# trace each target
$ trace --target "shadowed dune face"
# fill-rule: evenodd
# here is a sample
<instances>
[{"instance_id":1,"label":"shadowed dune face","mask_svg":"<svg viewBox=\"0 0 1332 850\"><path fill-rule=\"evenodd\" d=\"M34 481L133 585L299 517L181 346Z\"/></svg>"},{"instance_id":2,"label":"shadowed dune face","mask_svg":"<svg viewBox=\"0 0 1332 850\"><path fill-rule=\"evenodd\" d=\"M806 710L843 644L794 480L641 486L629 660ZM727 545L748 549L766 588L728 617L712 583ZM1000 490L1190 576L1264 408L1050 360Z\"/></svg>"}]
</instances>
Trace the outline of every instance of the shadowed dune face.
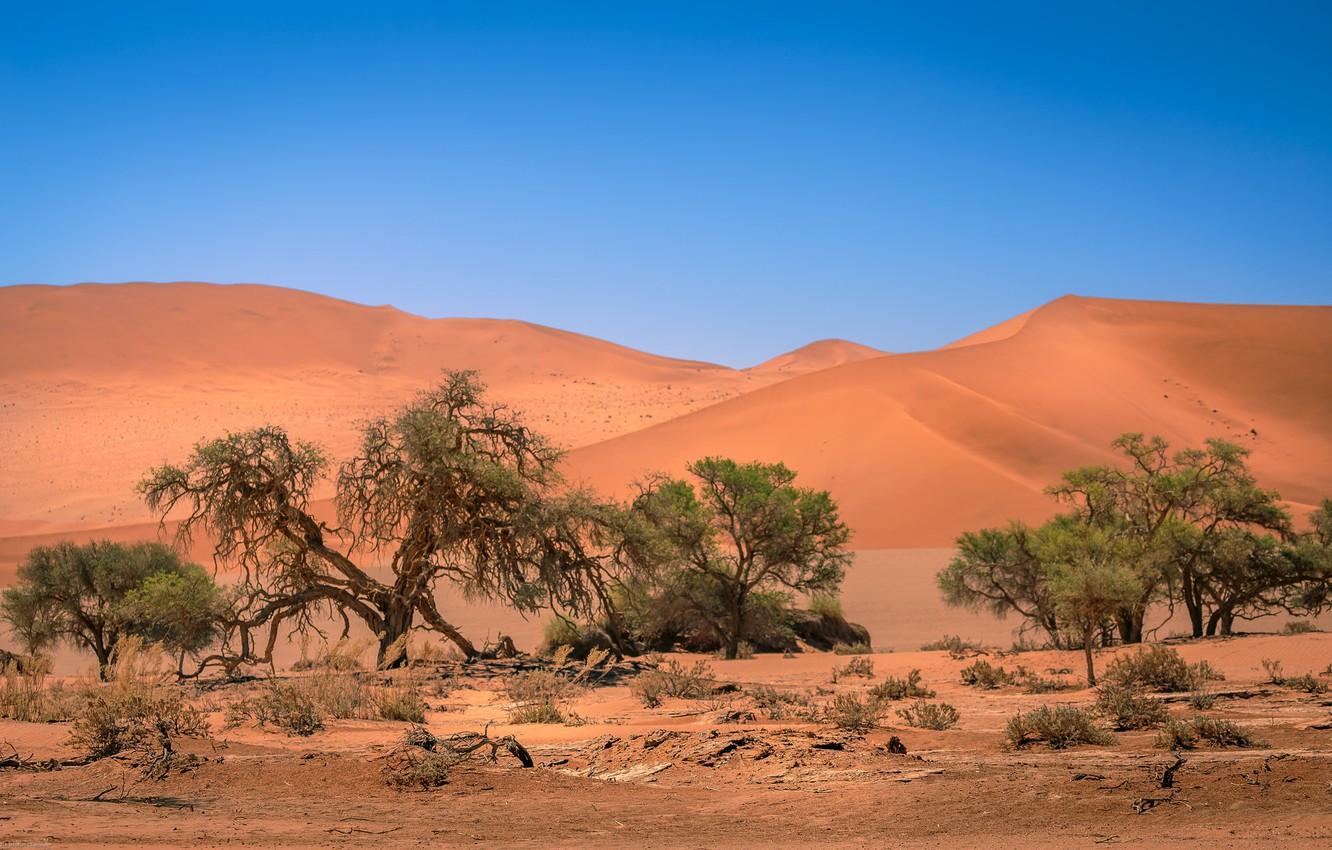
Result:
<instances>
[{"instance_id":1,"label":"shadowed dune face","mask_svg":"<svg viewBox=\"0 0 1332 850\"><path fill-rule=\"evenodd\" d=\"M783 460L801 473L804 484L828 488L840 499L859 548L948 546L959 532L1016 517L1036 521L1055 509L1041 491L1067 467L1116 460L1107 445L1122 431L1162 434L1178 448L1218 435L1252 449L1252 466L1261 484L1279 490L1301 513L1332 489L1332 308L1223 306L1115 301L1067 297L1034 311L1016 331L990 340L936 351L876 358L804 375L657 426L576 451L569 460L572 474L607 492L622 493L624 484L648 470L680 471L689 459L708 454Z\"/></svg>"},{"instance_id":2,"label":"shadowed dune face","mask_svg":"<svg viewBox=\"0 0 1332 850\"><path fill-rule=\"evenodd\" d=\"M644 427L791 376L878 352L849 343L781 356L781 369L736 370L712 364L660 357L576 334L518 321L478 319L425 319L387 307L366 307L313 294L263 286L182 283L0 287L0 440L9 450L0 482L0 534L118 525L147 518L132 489L147 467L183 456L200 439L270 422L286 426L294 436L320 443L337 459L354 449L358 422L387 412L439 378L441 368L478 370L494 399L525 411L532 425L564 447L584 445Z\"/></svg>"}]
</instances>

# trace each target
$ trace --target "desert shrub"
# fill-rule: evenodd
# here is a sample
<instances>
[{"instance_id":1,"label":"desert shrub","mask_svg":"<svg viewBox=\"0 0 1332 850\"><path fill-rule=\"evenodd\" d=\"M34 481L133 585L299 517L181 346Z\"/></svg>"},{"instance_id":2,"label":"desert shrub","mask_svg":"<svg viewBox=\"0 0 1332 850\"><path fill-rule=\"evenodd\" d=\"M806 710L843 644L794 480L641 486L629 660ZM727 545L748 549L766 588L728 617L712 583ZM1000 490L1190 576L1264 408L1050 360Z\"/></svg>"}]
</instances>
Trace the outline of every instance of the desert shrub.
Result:
<instances>
[{"instance_id":1,"label":"desert shrub","mask_svg":"<svg viewBox=\"0 0 1332 850\"><path fill-rule=\"evenodd\" d=\"M773 720L781 720L791 716L809 719L813 709L813 701L809 694L789 691L781 691L769 686L757 686L746 691L757 707Z\"/></svg>"},{"instance_id":2,"label":"desert shrub","mask_svg":"<svg viewBox=\"0 0 1332 850\"><path fill-rule=\"evenodd\" d=\"M1161 700L1145 695L1137 686L1118 683L1105 683L1098 690L1095 708L1099 714L1109 720L1114 729L1122 731L1149 728L1159 725L1169 719L1165 704Z\"/></svg>"},{"instance_id":3,"label":"desert shrub","mask_svg":"<svg viewBox=\"0 0 1332 850\"><path fill-rule=\"evenodd\" d=\"M1321 631L1314 622L1306 620L1292 620L1285 623L1283 629L1284 633L1293 635L1298 634L1312 633Z\"/></svg>"},{"instance_id":4,"label":"desert shrub","mask_svg":"<svg viewBox=\"0 0 1332 850\"><path fill-rule=\"evenodd\" d=\"M809 611L822 617L833 619L844 619L845 615L840 600L836 595L828 593L815 593L809 598L807 607Z\"/></svg>"},{"instance_id":5,"label":"desert shrub","mask_svg":"<svg viewBox=\"0 0 1332 850\"><path fill-rule=\"evenodd\" d=\"M872 698L863 698L854 694L843 693L837 695L825 711L825 719L831 724L841 730L859 733L863 733L878 727L884 709L879 700Z\"/></svg>"},{"instance_id":6,"label":"desert shrub","mask_svg":"<svg viewBox=\"0 0 1332 850\"><path fill-rule=\"evenodd\" d=\"M1168 721L1156 738L1156 747L1166 749L1194 749L1204 743L1219 747L1245 748L1263 746L1262 742L1255 739L1249 731L1232 722L1198 715L1190 719L1177 719Z\"/></svg>"},{"instance_id":7,"label":"desert shrub","mask_svg":"<svg viewBox=\"0 0 1332 850\"><path fill-rule=\"evenodd\" d=\"M1050 706L1046 705L1028 712L1016 714L1007 724L1004 739L1007 746L1013 749L1021 749L1036 743L1044 742L1050 749L1063 749L1082 744L1105 745L1113 743L1114 738L1109 732L1098 725L1089 711L1072 706Z\"/></svg>"},{"instance_id":8,"label":"desert shrub","mask_svg":"<svg viewBox=\"0 0 1332 850\"><path fill-rule=\"evenodd\" d=\"M283 681L274 679L258 693L232 703L227 708L226 721L229 726L235 726L247 720L255 721L261 727L270 725L284 730L290 735L309 736L324 728L324 713L309 688L304 686L298 681Z\"/></svg>"},{"instance_id":9,"label":"desert shrub","mask_svg":"<svg viewBox=\"0 0 1332 850\"><path fill-rule=\"evenodd\" d=\"M845 643L838 643L833 646L831 651L837 655L865 655L874 653L871 644L858 642L849 644Z\"/></svg>"},{"instance_id":10,"label":"desert shrub","mask_svg":"<svg viewBox=\"0 0 1332 850\"><path fill-rule=\"evenodd\" d=\"M1019 664L1015 676L1016 683L1028 694L1047 694L1079 689L1080 685L1068 680L1043 676Z\"/></svg>"},{"instance_id":11,"label":"desert shrub","mask_svg":"<svg viewBox=\"0 0 1332 850\"><path fill-rule=\"evenodd\" d=\"M75 708L73 696L65 690L62 683L56 681L48 686L46 672L39 665L27 664L21 672L17 662L9 662L0 675L0 718L37 723L59 722L68 720Z\"/></svg>"},{"instance_id":12,"label":"desert shrub","mask_svg":"<svg viewBox=\"0 0 1332 850\"><path fill-rule=\"evenodd\" d=\"M1197 710L1206 710L1211 708L1215 705L1217 698L1216 693L1211 689L1205 686L1201 686L1190 692L1188 699L1189 706Z\"/></svg>"},{"instance_id":13,"label":"desert shrub","mask_svg":"<svg viewBox=\"0 0 1332 850\"><path fill-rule=\"evenodd\" d=\"M1275 659L1263 658L1261 664L1267 676L1270 683L1281 685L1285 680L1283 673L1283 665L1281 661Z\"/></svg>"},{"instance_id":14,"label":"desert shrub","mask_svg":"<svg viewBox=\"0 0 1332 850\"><path fill-rule=\"evenodd\" d=\"M164 684L159 655L145 651L143 640L135 635L121 638L102 671L107 683L87 682L74 697L69 738L70 745L85 752L93 759L129 752L144 760L144 774L157 778L165 774L177 760L171 740L178 737L205 738L211 735L207 720L201 711L186 702L179 688Z\"/></svg>"},{"instance_id":15,"label":"desert shrub","mask_svg":"<svg viewBox=\"0 0 1332 850\"><path fill-rule=\"evenodd\" d=\"M919 669L912 669L905 678L895 677L888 677L881 683L870 690L870 694L875 700L882 701L923 698L927 699L935 697L935 692L921 685L921 674Z\"/></svg>"},{"instance_id":16,"label":"desert shrub","mask_svg":"<svg viewBox=\"0 0 1332 850\"><path fill-rule=\"evenodd\" d=\"M449 770L459 761L451 755L412 748L405 748L386 760L382 775L386 784L390 787L402 790L428 790L439 787L447 783Z\"/></svg>"},{"instance_id":17,"label":"desert shrub","mask_svg":"<svg viewBox=\"0 0 1332 850\"><path fill-rule=\"evenodd\" d=\"M516 705L510 710L510 721L514 723L548 723L571 722L577 717L566 706L606 671L603 665L610 657L606 650L592 649L581 663L570 659L574 649L568 645L562 645L555 650L552 662L553 669L527 671L510 677L504 687L505 696Z\"/></svg>"},{"instance_id":18,"label":"desert shrub","mask_svg":"<svg viewBox=\"0 0 1332 850\"><path fill-rule=\"evenodd\" d=\"M1146 690L1157 692L1184 692L1193 690L1206 681L1224 679L1221 674L1204 661L1190 666L1175 649L1167 646L1155 645L1115 659L1106 669L1103 677L1106 682L1124 685L1136 685Z\"/></svg>"},{"instance_id":19,"label":"desert shrub","mask_svg":"<svg viewBox=\"0 0 1332 850\"><path fill-rule=\"evenodd\" d=\"M960 673L962 683L969 686L991 690L1013 684L1017 681L1014 676L1001 666L991 665L988 661L981 659L962 669Z\"/></svg>"},{"instance_id":20,"label":"desert shrub","mask_svg":"<svg viewBox=\"0 0 1332 850\"><path fill-rule=\"evenodd\" d=\"M960 653L980 651L984 648L979 642L967 640L959 636L945 634L942 638L921 645L921 651L947 651L951 653Z\"/></svg>"},{"instance_id":21,"label":"desert shrub","mask_svg":"<svg viewBox=\"0 0 1332 850\"><path fill-rule=\"evenodd\" d=\"M874 664L872 660L861 656L851 658L844 666L832 669L832 679L834 683L843 678L851 677L874 678Z\"/></svg>"},{"instance_id":22,"label":"desert shrub","mask_svg":"<svg viewBox=\"0 0 1332 850\"><path fill-rule=\"evenodd\" d=\"M915 702L905 708L897 710L897 714L910 726L935 730L946 730L956 725L960 716L956 708L948 703L932 703L922 699Z\"/></svg>"},{"instance_id":23,"label":"desert shrub","mask_svg":"<svg viewBox=\"0 0 1332 850\"><path fill-rule=\"evenodd\" d=\"M385 720L418 723L424 723L427 706L415 688L409 685L386 687L375 692L372 701L379 718Z\"/></svg>"},{"instance_id":24,"label":"desert shrub","mask_svg":"<svg viewBox=\"0 0 1332 850\"><path fill-rule=\"evenodd\" d=\"M692 667L686 668L678 661L672 659L656 669L644 672L635 679L631 686L632 691L646 707L657 707L665 697L689 699L703 699L711 695L716 683L712 669L705 661L696 661Z\"/></svg>"},{"instance_id":25,"label":"desert shrub","mask_svg":"<svg viewBox=\"0 0 1332 850\"><path fill-rule=\"evenodd\" d=\"M1320 696L1328 691L1328 687L1325 683L1321 682L1310 673L1306 673L1298 676L1284 678L1283 685L1294 690Z\"/></svg>"}]
</instances>

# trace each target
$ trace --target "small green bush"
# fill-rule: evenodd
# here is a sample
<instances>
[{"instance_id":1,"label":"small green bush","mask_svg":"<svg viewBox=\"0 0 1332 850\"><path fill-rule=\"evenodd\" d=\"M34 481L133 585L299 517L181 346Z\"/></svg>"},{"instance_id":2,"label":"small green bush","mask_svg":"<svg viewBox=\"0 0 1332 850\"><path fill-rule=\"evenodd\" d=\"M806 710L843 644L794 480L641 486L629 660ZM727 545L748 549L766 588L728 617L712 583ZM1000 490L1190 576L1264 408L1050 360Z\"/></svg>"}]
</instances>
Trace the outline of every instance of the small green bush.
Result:
<instances>
[{"instance_id":1,"label":"small green bush","mask_svg":"<svg viewBox=\"0 0 1332 850\"><path fill-rule=\"evenodd\" d=\"M870 690L870 695L875 699L881 701L890 701L911 698L915 699L920 698L928 699L935 697L935 692L921 685L922 676L919 669L912 669L905 678L895 677L888 677L881 683Z\"/></svg>"},{"instance_id":2,"label":"small green bush","mask_svg":"<svg viewBox=\"0 0 1332 850\"><path fill-rule=\"evenodd\" d=\"M1168 718L1166 706L1162 701L1145 695L1135 686L1118 683L1106 683L1099 688L1095 706L1098 713L1109 721L1114 729L1121 731L1150 728L1164 723Z\"/></svg>"},{"instance_id":3,"label":"small green bush","mask_svg":"<svg viewBox=\"0 0 1332 850\"><path fill-rule=\"evenodd\" d=\"M1195 749L1203 743L1225 748L1246 748L1264 746L1249 731L1232 722L1198 715L1190 719L1179 719L1168 721L1157 737L1156 747L1166 749Z\"/></svg>"},{"instance_id":4,"label":"small green bush","mask_svg":"<svg viewBox=\"0 0 1332 850\"><path fill-rule=\"evenodd\" d=\"M1097 725L1089 711L1072 706L1050 706L1046 705L1025 713L1020 712L1008 721L1004 738L1006 745L1013 749L1022 749L1035 743L1043 742L1051 749L1064 749L1082 744L1105 745L1113 743L1114 739L1110 732Z\"/></svg>"},{"instance_id":5,"label":"small green bush","mask_svg":"<svg viewBox=\"0 0 1332 850\"><path fill-rule=\"evenodd\" d=\"M826 710L825 717L828 722L842 730L859 733L863 733L878 727L883 713L883 708L878 700L871 698L865 699L853 694L844 693L837 695Z\"/></svg>"},{"instance_id":6,"label":"small green bush","mask_svg":"<svg viewBox=\"0 0 1332 850\"><path fill-rule=\"evenodd\" d=\"M1192 691L1208 680L1219 680L1225 677L1205 662L1190 666L1174 648L1155 644L1135 653L1117 658L1108 665L1102 678L1105 682L1138 687L1155 692L1183 692Z\"/></svg>"},{"instance_id":7,"label":"small green bush","mask_svg":"<svg viewBox=\"0 0 1332 850\"><path fill-rule=\"evenodd\" d=\"M1081 685L1068 680L1043 676L1019 664L1015 677L1018 684L1026 694L1041 694L1054 693L1079 689Z\"/></svg>"},{"instance_id":8,"label":"small green bush","mask_svg":"<svg viewBox=\"0 0 1332 850\"><path fill-rule=\"evenodd\" d=\"M909 726L937 730L946 730L956 725L961 716L955 707L947 703L931 703L921 699L896 712Z\"/></svg>"},{"instance_id":9,"label":"small green bush","mask_svg":"<svg viewBox=\"0 0 1332 850\"><path fill-rule=\"evenodd\" d=\"M832 680L835 684L839 679L850 677L874 678L875 674L873 661L865 657L858 656L850 659L844 666L834 669L832 673Z\"/></svg>"},{"instance_id":10,"label":"small green bush","mask_svg":"<svg viewBox=\"0 0 1332 850\"><path fill-rule=\"evenodd\" d=\"M966 685L988 690L992 690L1015 684L1016 678L1001 666L991 665L988 661L981 659L962 669L960 674L962 683Z\"/></svg>"},{"instance_id":11,"label":"small green bush","mask_svg":"<svg viewBox=\"0 0 1332 850\"><path fill-rule=\"evenodd\" d=\"M861 642L852 644L842 643L838 643L833 646L832 652L837 655L865 655L874 653L871 644Z\"/></svg>"},{"instance_id":12,"label":"small green bush","mask_svg":"<svg viewBox=\"0 0 1332 850\"><path fill-rule=\"evenodd\" d=\"M265 689L258 694L238 701L228 706L226 717L228 726L238 725L246 720L254 720L260 727L271 725L284 730L290 735L309 736L323 729L325 715L309 689L295 682L272 680Z\"/></svg>"},{"instance_id":13,"label":"small green bush","mask_svg":"<svg viewBox=\"0 0 1332 850\"><path fill-rule=\"evenodd\" d=\"M946 634L941 639L923 644L920 648L921 651L946 651L952 654L962 654L983 651L983 646L978 642L964 639L959 636Z\"/></svg>"}]
</instances>

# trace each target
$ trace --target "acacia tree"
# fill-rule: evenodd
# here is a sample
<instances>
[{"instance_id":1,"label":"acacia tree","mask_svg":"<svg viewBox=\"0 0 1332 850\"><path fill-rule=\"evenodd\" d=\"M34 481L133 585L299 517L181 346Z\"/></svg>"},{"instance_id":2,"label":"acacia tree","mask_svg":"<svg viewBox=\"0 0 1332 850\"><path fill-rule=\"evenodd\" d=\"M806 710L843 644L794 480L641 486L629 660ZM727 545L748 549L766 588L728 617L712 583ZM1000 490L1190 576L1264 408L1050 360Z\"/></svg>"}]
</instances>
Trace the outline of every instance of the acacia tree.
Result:
<instances>
[{"instance_id":1,"label":"acacia tree","mask_svg":"<svg viewBox=\"0 0 1332 850\"><path fill-rule=\"evenodd\" d=\"M1089 686L1096 686L1093 650L1096 638L1125 606L1133 603L1140 593L1139 579L1130 567L1127 549L1133 542L1120 531L1066 521L1045 525L1036 544L1045 567L1047 590L1066 630L1076 638L1084 653Z\"/></svg>"},{"instance_id":2,"label":"acacia tree","mask_svg":"<svg viewBox=\"0 0 1332 850\"><path fill-rule=\"evenodd\" d=\"M697 617L707 623L720 640L726 658L735 658L754 612L754 600L767 592L784 589L802 592L835 592L852 557L844 548L850 535L829 492L795 487L796 474L782 464L738 463L728 458L706 457L686 467L695 482L661 477L648 481L630 509L668 542L673 553L674 589Z\"/></svg>"},{"instance_id":3,"label":"acacia tree","mask_svg":"<svg viewBox=\"0 0 1332 850\"><path fill-rule=\"evenodd\" d=\"M1147 609L1154 601L1178 599L1186 607L1194 637L1203 636L1209 599L1217 594L1209 582L1222 541L1238 530L1266 530L1288 537L1291 523L1276 492L1259 488L1247 467L1248 449L1219 439L1208 439L1204 447L1171 453L1167 442L1159 436L1147 439L1140 433L1124 433L1111 444L1129 460L1126 466L1088 466L1065 473L1061 481L1046 492L1072 508L1072 514L1083 523L1114 528L1121 537L1139 585L1139 593L1116 615L1121 639L1127 643L1141 642Z\"/></svg>"},{"instance_id":4,"label":"acacia tree","mask_svg":"<svg viewBox=\"0 0 1332 850\"><path fill-rule=\"evenodd\" d=\"M186 463L155 468L139 485L145 500L163 519L179 516L178 537L184 541L201 529L213 538L218 563L238 565L243 575L227 651L203 660L233 667L238 660L269 662L281 624L309 629L320 612L341 616L345 635L353 616L378 637L380 665L402 663L387 653L414 626L434 631L453 642L468 658L477 655L476 647L440 613L434 591L440 581L452 582L470 595L504 601L526 612L545 606L584 616L607 604L607 580L634 552L633 542L615 533L628 526L620 512L581 493L564 491L556 467L561 454L505 407L485 402L483 386L472 372L447 372L444 381L392 416L372 421L363 428L360 449L336 471L336 528L316 517L311 508L311 491L330 471L325 454L313 444L292 441L282 428L268 426L199 444Z\"/></svg>"},{"instance_id":5,"label":"acacia tree","mask_svg":"<svg viewBox=\"0 0 1332 850\"><path fill-rule=\"evenodd\" d=\"M938 574L937 582L947 605L975 610L985 609L1000 619L1012 611L1024 619L1023 630L1030 624L1043 630L1053 646L1062 646L1059 614L1047 580L1047 570L1034 541L1036 532L1020 522L1014 522L1003 528L966 532L957 539L957 553L947 567Z\"/></svg>"},{"instance_id":6,"label":"acacia tree","mask_svg":"<svg viewBox=\"0 0 1332 850\"><path fill-rule=\"evenodd\" d=\"M109 662L120 640L131 634L159 641L168 618L175 615L198 624L199 638L206 644L216 610L201 601L204 595L217 590L201 567L185 562L168 547L155 543L125 544L102 541L79 545L67 541L33 549L19 568L16 583L0 595L0 613L31 652L41 651L63 640L92 652L97 659L100 676L106 677ZM144 586L175 580L188 580L199 593L190 598L178 598L172 614L166 614L161 606L139 604Z\"/></svg>"}]
</instances>

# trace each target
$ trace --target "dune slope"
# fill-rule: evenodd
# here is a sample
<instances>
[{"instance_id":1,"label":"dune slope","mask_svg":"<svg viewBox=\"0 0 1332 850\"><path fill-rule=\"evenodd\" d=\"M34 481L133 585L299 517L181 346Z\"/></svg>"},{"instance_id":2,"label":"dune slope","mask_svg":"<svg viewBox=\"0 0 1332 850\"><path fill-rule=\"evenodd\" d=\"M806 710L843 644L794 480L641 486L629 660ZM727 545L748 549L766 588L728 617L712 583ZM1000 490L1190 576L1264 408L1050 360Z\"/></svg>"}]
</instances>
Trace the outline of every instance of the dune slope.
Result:
<instances>
[{"instance_id":1,"label":"dune slope","mask_svg":"<svg viewBox=\"0 0 1332 850\"><path fill-rule=\"evenodd\" d=\"M199 439L267 422L284 425L295 435L324 444L337 459L353 448L357 422L388 411L437 379L442 368L478 370L495 398L523 411L533 425L563 446L573 447L615 436L825 365L827 353L785 355L782 369L748 371L651 355L593 338L519 321L476 319L425 319L388 307L367 307L305 292L265 286L177 283L0 287L0 443L8 449L0 482L0 535L117 525L146 519L132 485L148 466L180 457ZM857 347L846 343L836 362L853 357Z\"/></svg>"},{"instance_id":2,"label":"dune slope","mask_svg":"<svg viewBox=\"0 0 1332 850\"><path fill-rule=\"evenodd\" d=\"M1108 443L1125 430L1161 434L1180 447L1217 435L1250 447L1253 467L1263 485L1278 489L1300 512L1332 489L1332 308L1201 305L1065 297L1034 311L1021 323L963 346L852 363L798 377L653 427L579 450L569 458L574 475L608 493L623 493L624 483L649 470L681 471L688 459L717 452L745 459L782 459L801 473L804 483L829 488L841 500L858 548L947 546L960 531L1017 517L1035 521L1054 511L1041 490L1066 467L1113 460Z\"/></svg>"}]
</instances>

